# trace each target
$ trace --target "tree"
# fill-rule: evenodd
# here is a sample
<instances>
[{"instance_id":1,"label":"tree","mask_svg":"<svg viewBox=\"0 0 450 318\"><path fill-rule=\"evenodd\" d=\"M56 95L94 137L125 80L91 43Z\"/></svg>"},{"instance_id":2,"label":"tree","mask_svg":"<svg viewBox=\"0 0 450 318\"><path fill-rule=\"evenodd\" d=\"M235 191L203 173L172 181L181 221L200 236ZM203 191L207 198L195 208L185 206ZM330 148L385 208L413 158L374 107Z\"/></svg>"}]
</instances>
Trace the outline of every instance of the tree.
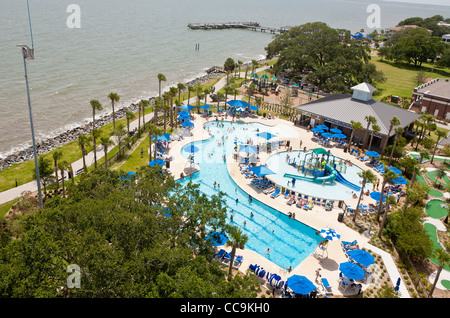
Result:
<instances>
[{"instance_id":1,"label":"tree","mask_svg":"<svg viewBox=\"0 0 450 318\"><path fill-rule=\"evenodd\" d=\"M404 61L418 67L422 66L422 63L430 59L432 60L443 50L445 45L439 37L431 36L430 35L427 29L421 28L407 28L406 36L402 36L390 49L390 54L395 61Z\"/></svg>"},{"instance_id":2,"label":"tree","mask_svg":"<svg viewBox=\"0 0 450 318\"><path fill-rule=\"evenodd\" d=\"M229 75L235 68L235 63L233 59L231 58L227 58L224 64L224 69L227 73L227 86L229 83Z\"/></svg>"},{"instance_id":3,"label":"tree","mask_svg":"<svg viewBox=\"0 0 450 318\"><path fill-rule=\"evenodd\" d=\"M129 134L125 129L125 127L123 123L119 123L117 127L116 131L113 135L117 138L117 144L119 149L118 153L119 157L121 155L122 147L122 142L128 137L125 137Z\"/></svg>"},{"instance_id":4,"label":"tree","mask_svg":"<svg viewBox=\"0 0 450 318\"><path fill-rule=\"evenodd\" d=\"M132 111L128 110L126 112L127 130L129 135L130 133L130 120L133 120L135 118L135 114Z\"/></svg>"},{"instance_id":5,"label":"tree","mask_svg":"<svg viewBox=\"0 0 450 318\"><path fill-rule=\"evenodd\" d=\"M157 125L158 113L158 111L162 109L163 103L163 98L158 96L158 97L155 98L153 108L154 106L154 119L153 123L156 125Z\"/></svg>"},{"instance_id":6,"label":"tree","mask_svg":"<svg viewBox=\"0 0 450 318\"><path fill-rule=\"evenodd\" d=\"M139 103L139 104L142 109L142 114L143 126L143 130L145 133L145 108L149 106L150 103L149 100L141 99ZM139 132L140 134L140 130L139 128Z\"/></svg>"},{"instance_id":7,"label":"tree","mask_svg":"<svg viewBox=\"0 0 450 318\"><path fill-rule=\"evenodd\" d=\"M170 125L173 130L174 124L174 111L173 102L176 95L178 91L177 87L170 87L169 91L170 93Z\"/></svg>"},{"instance_id":8,"label":"tree","mask_svg":"<svg viewBox=\"0 0 450 318\"><path fill-rule=\"evenodd\" d=\"M404 131L402 127L397 127L395 130L395 138L393 146L389 157L388 163L390 166L392 158L394 154L394 152L398 142L398 140L400 136L403 132Z\"/></svg>"},{"instance_id":9,"label":"tree","mask_svg":"<svg viewBox=\"0 0 450 318\"><path fill-rule=\"evenodd\" d=\"M400 119L396 116L394 116L390 121L390 125L388 133L385 140L382 148L383 152L384 152L389 138L392 130L394 126L397 126L401 124Z\"/></svg>"},{"instance_id":10,"label":"tree","mask_svg":"<svg viewBox=\"0 0 450 318\"><path fill-rule=\"evenodd\" d=\"M348 152L350 149L350 147L353 140L354 134L356 130L363 130L363 127L361 123L360 122L356 122L352 120L351 119L352 132L348 143L347 150Z\"/></svg>"},{"instance_id":11,"label":"tree","mask_svg":"<svg viewBox=\"0 0 450 318\"><path fill-rule=\"evenodd\" d=\"M445 138L447 136L447 132L442 130L438 130L440 129L436 130L437 140L435 144L435 145L431 159L431 164L433 164L434 157L437 149L437 147L441 140Z\"/></svg>"},{"instance_id":12,"label":"tree","mask_svg":"<svg viewBox=\"0 0 450 318\"><path fill-rule=\"evenodd\" d=\"M238 70L239 74L238 72L239 79L241 76L241 67L243 63L243 61L239 60L237 62Z\"/></svg>"},{"instance_id":13,"label":"tree","mask_svg":"<svg viewBox=\"0 0 450 318\"><path fill-rule=\"evenodd\" d=\"M190 102L191 92L195 92L195 87L193 86L188 86L188 103L187 103L189 106Z\"/></svg>"},{"instance_id":14,"label":"tree","mask_svg":"<svg viewBox=\"0 0 450 318\"><path fill-rule=\"evenodd\" d=\"M114 143L110 138L106 137L102 137L101 139L101 143L103 147L104 151L105 163L105 169L109 168L108 167L108 149L109 147L114 145Z\"/></svg>"},{"instance_id":15,"label":"tree","mask_svg":"<svg viewBox=\"0 0 450 318\"><path fill-rule=\"evenodd\" d=\"M102 110L103 108L101 104L98 100L91 100L90 103L92 108L93 114L92 132L94 133L95 129L95 114L96 110ZM94 135L93 136L92 140L93 142L94 160L95 164L95 168L97 168L96 147L96 139Z\"/></svg>"},{"instance_id":16,"label":"tree","mask_svg":"<svg viewBox=\"0 0 450 318\"><path fill-rule=\"evenodd\" d=\"M365 170L361 172L358 172L358 177L362 178L361 183L361 189L357 205L353 218L353 222L357 221L356 220L357 214L358 214L361 200L364 194L364 189L366 184L368 183L372 183L376 182L377 178L373 173L371 170Z\"/></svg>"},{"instance_id":17,"label":"tree","mask_svg":"<svg viewBox=\"0 0 450 318\"><path fill-rule=\"evenodd\" d=\"M63 154L61 150L56 150L52 153L52 157L54 162L54 166L56 185L56 189L59 189L58 169L58 160L60 160L63 156Z\"/></svg>"},{"instance_id":18,"label":"tree","mask_svg":"<svg viewBox=\"0 0 450 318\"><path fill-rule=\"evenodd\" d=\"M373 124L372 127L372 131L370 136L370 140L368 148L369 152L371 149L372 143L374 135L380 132L381 131L381 127L377 124Z\"/></svg>"},{"instance_id":19,"label":"tree","mask_svg":"<svg viewBox=\"0 0 450 318\"><path fill-rule=\"evenodd\" d=\"M91 131L92 139L94 147L94 163L96 169L97 167L97 162L96 149L96 145L97 141L100 137L101 133L99 129L95 129Z\"/></svg>"},{"instance_id":20,"label":"tree","mask_svg":"<svg viewBox=\"0 0 450 318\"><path fill-rule=\"evenodd\" d=\"M369 130L370 125L374 126L377 122L377 119L373 116L369 115L364 117L367 123L366 130L363 143L363 149L365 148L368 142L368 138Z\"/></svg>"},{"instance_id":21,"label":"tree","mask_svg":"<svg viewBox=\"0 0 450 318\"><path fill-rule=\"evenodd\" d=\"M112 108L113 122L113 133L115 130L115 111L114 106L116 101L117 103L120 99L120 97L117 93L111 92L108 96L108 97L111 101Z\"/></svg>"},{"instance_id":22,"label":"tree","mask_svg":"<svg viewBox=\"0 0 450 318\"><path fill-rule=\"evenodd\" d=\"M237 247L238 248L243 249L248 239L247 235L243 234L242 230L239 228L235 226L231 226L227 227L227 232L229 236L229 240L226 242L226 246L230 247L232 248L230 257L230 261L228 273L228 280L231 281L232 275L232 266L234 262Z\"/></svg>"},{"instance_id":23,"label":"tree","mask_svg":"<svg viewBox=\"0 0 450 318\"><path fill-rule=\"evenodd\" d=\"M164 74L159 73L157 76L159 85L159 97L162 97L161 87L161 83L164 82L168 81L167 80Z\"/></svg>"},{"instance_id":24,"label":"tree","mask_svg":"<svg viewBox=\"0 0 450 318\"><path fill-rule=\"evenodd\" d=\"M195 90L197 98L197 110L199 115L200 113L200 102L202 98L203 100L203 95L204 95L203 91L203 87L199 84L198 84L196 85L195 86Z\"/></svg>"},{"instance_id":25,"label":"tree","mask_svg":"<svg viewBox=\"0 0 450 318\"><path fill-rule=\"evenodd\" d=\"M91 142L92 142L92 137L90 136L81 134L81 135L78 136L77 142L82 152L83 164L84 169L85 169L86 171L87 167L85 159L85 155L87 154L86 147L89 147Z\"/></svg>"},{"instance_id":26,"label":"tree","mask_svg":"<svg viewBox=\"0 0 450 318\"><path fill-rule=\"evenodd\" d=\"M384 189L387 183L397 178L397 175L390 169L385 169L383 176L383 180L380 193L381 193L380 198L380 203L378 206L377 217L377 221L381 220L380 219L381 211L383 204L382 204L384 196Z\"/></svg>"},{"instance_id":27,"label":"tree","mask_svg":"<svg viewBox=\"0 0 450 318\"><path fill-rule=\"evenodd\" d=\"M61 162L60 162L58 167L59 167L61 175L62 184L63 196L64 197L66 196L65 179L64 173L66 169L71 169L71 165L65 160ZM73 182L73 179L72 180Z\"/></svg>"},{"instance_id":28,"label":"tree","mask_svg":"<svg viewBox=\"0 0 450 318\"><path fill-rule=\"evenodd\" d=\"M391 206L395 204L396 204L396 198L390 195L386 197L385 204L385 210L383 216L383 218L379 227L378 237L381 239L383 229L386 222L387 215Z\"/></svg>"},{"instance_id":29,"label":"tree","mask_svg":"<svg viewBox=\"0 0 450 318\"><path fill-rule=\"evenodd\" d=\"M42 184L44 188L44 193L45 197L47 197L46 190L46 185L53 180L53 170L51 167L51 161L43 156L42 155L38 157L38 167L40 179ZM32 169L33 173L33 178L36 179L36 173L35 169Z\"/></svg>"},{"instance_id":30,"label":"tree","mask_svg":"<svg viewBox=\"0 0 450 318\"><path fill-rule=\"evenodd\" d=\"M431 289L430 290L428 297L431 298L434 291L437 283L439 280L440 275L442 271L443 267L450 264L450 256L446 250L440 248L435 250L435 255L437 256L439 264L436 276L433 284Z\"/></svg>"}]
</instances>

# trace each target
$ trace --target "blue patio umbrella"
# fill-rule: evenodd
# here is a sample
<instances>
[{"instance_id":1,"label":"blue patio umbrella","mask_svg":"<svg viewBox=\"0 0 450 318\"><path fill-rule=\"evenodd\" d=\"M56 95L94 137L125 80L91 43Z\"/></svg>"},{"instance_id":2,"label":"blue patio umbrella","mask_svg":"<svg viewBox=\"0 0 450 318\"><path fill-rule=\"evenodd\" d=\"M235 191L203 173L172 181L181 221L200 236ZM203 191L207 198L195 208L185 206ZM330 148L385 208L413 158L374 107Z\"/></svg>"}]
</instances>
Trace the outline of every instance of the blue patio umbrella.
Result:
<instances>
[{"instance_id":1,"label":"blue patio umbrella","mask_svg":"<svg viewBox=\"0 0 450 318\"><path fill-rule=\"evenodd\" d=\"M192 106L187 104L185 105L179 106L178 108L189 111L195 108L195 106Z\"/></svg>"},{"instance_id":2,"label":"blue patio umbrella","mask_svg":"<svg viewBox=\"0 0 450 318\"><path fill-rule=\"evenodd\" d=\"M267 140L269 140L275 137L276 137L278 136L269 132L261 132L256 135Z\"/></svg>"},{"instance_id":3,"label":"blue patio umbrella","mask_svg":"<svg viewBox=\"0 0 450 318\"><path fill-rule=\"evenodd\" d=\"M188 111L184 110L179 112L178 111L178 115L190 115Z\"/></svg>"},{"instance_id":4,"label":"blue patio umbrella","mask_svg":"<svg viewBox=\"0 0 450 318\"><path fill-rule=\"evenodd\" d=\"M312 128L311 131L318 133L322 133L325 131L321 129L316 127L317 128Z\"/></svg>"},{"instance_id":5,"label":"blue patio umbrella","mask_svg":"<svg viewBox=\"0 0 450 318\"><path fill-rule=\"evenodd\" d=\"M358 280L364 278L364 271L361 267L356 264L348 262L345 262L340 264L339 269L341 271L343 275L351 279Z\"/></svg>"},{"instance_id":6,"label":"blue patio umbrella","mask_svg":"<svg viewBox=\"0 0 450 318\"><path fill-rule=\"evenodd\" d=\"M377 158L381 155L378 152L374 151L368 151L364 153L366 154L366 155L370 157Z\"/></svg>"},{"instance_id":7,"label":"blue patio umbrella","mask_svg":"<svg viewBox=\"0 0 450 318\"><path fill-rule=\"evenodd\" d=\"M227 236L222 233L216 232L214 232L207 235L206 240L212 241L211 242L213 246L221 246L225 244L228 240Z\"/></svg>"},{"instance_id":8,"label":"blue patio umbrella","mask_svg":"<svg viewBox=\"0 0 450 318\"><path fill-rule=\"evenodd\" d=\"M361 37L365 36L360 32L358 32L354 35Z\"/></svg>"},{"instance_id":9,"label":"blue patio umbrella","mask_svg":"<svg viewBox=\"0 0 450 318\"><path fill-rule=\"evenodd\" d=\"M204 105L203 105L199 108L204 109L210 109L211 107L211 106L206 104Z\"/></svg>"},{"instance_id":10,"label":"blue patio umbrella","mask_svg":"<svg viewBox=\"0 0 450 318\"><path fill-rule=\"evenodd\" d=\"M370 195L371 198L379 202L380 201L381 193L379 192L371 192ZM382 202L385 202L386 198L386 195L383 195L383 199Z\"/></svg>"},{"instance_id":11,"label":"blue patio umbrella","mask_svg":"<svg viewBox=\"0 0 450 318\"><path fill-rule=\"evenodd\" d=\"M342 132L340 129L336 128L331 128L330 131L331 132L338 134L341 134Z\"/></svg>"},{"instance_id":12,"label":"blue patio umbrella","mask_svg":"<svg viewBox=\"0 0 450 318\"><path fill-rule=\"evenodd\" d=\"M320 230L320 235L324 238L330 241L337 240L341 239L340 238L340 234L339 234L333 229L329 228L325 228Z\"/></svg>"},{"instance_id":13,"label":"blue patio umbrella","mask_svg":"<svg viewBox=\"0 0 450 318\"><path fill-rule=\"evenodd\" d=\"M326 132L321 134L323 135L322 136L326 138L330 138L334 136L332 133Z\"/></svg>"},{"instance_id":14,"label":"blue patio umbrella","mask_svg":"<svg viewBox=\"0 0 450 318\"><path fill-rule=\"evenodd\" d=\"M256 111L260 109L256 106L251 106L253 105L249 106L249 109L252 110L256 110Z\"/></svg>"},{"instance_id":15,"label":"blue patio umbrella","mask_svg":"<svg viewBox=\"0 0 450 318\"><path fill-rule=\"evenodd\" d=\"M355 261L355 262L364 266L365 267L370 266L368 265L374 264L374 258L371 254L366 251L359 249L355 249L357 250L352 250L346 253Z\"/></svg>"},{"instance_id":16,"label":"blue patio umbrella","mask_svg":"<svg viewBox=\"0 0 450 318\"><path fill-rule=\"evenodd\" d=\"M314 127L320 129L324 130L328 130L329 128L325 125L321 125Z\"/></svg>"},{"instance_id":17,"label":"blue patio umbrella","mask_svg":"<svg viewBox=\"0 0 450 318\"><path fill-rule=\"evenodd\" d=\"M165 165L165 161L159 158L155 159L154 160L149 162L149 166L153 167L154 165L158 165L162 166Z\"/></svg>"},{"instance_id":18,"label":"blue patio umbrella","mask_svg":"<svg viewBox=\"0 0 450 318\"><path fill-rule=\"evenodd\" d=\"M232 100L227 102L226 103L231 107L245 107L243 108L250 106L250 104L244 101L240 100Z\"/></svg>"},{"instance_id":19,"label":"blue patio umbrella","mask_svg":"<svg viewBox=\"0 0 450 318\"><path fill-rule=\"evenodd\" d=\"M400 177L397 178L392 181L396 184L407 184L408 182L405 178L400 176Z\"/></svg>"},{"instance_id":20,"label":"blue patio umbrella","mask_svg":"<svg viewBox=\"0 0 450 318\"><path fill-rule=\"evenodd\" d=\"M193 123L189 121L184 121L186 122L181 123L181 126L186 127L191 127L195 125Z\"/></svg>"},{"instance_id":21,"label":"blue patio umbrella","mask_svg":"<svg viewBox=\"0 0 450 318\"><path fill-rule=\"evenodd\" d=\"M170 141L170 134L166 133L161 134L163 135L159 135L157 136L158 142L163 141ZM152 140L155 140L155 136L154 137L153 135Z\"/></svg>"},{"instance_id":22,"label":"blue patio umbrella","mask_svg":"<svg viewBox=\"0 0 450 318\"><path fill-rule=\"evenodd\" d=\"M131 180L130 177L135 176L133 177L137 177L137 174L135 172L129 171L127 173L128 177L125 177L121 176L120 179L125 180Z\"/></svg>"},{"instance_id":23,"label":"blue patio umbrella","mask_svg":"<svg viewBox=\"0 0 450 318\"><path fill-rule=\"evenodd\" d=\"M238 152L244 152L257 154L257 148L256 146L244 145L240 145Z\"/></svg>"},{"instance_id":24,"label":"blue patio umbrella","mask_svg":"<svg viewBox=\"0 0 450 318\"><path fill-rule=\"evenodd\" d=\"M275 174L275 172L274 172L265 166L263 165L264 166L260 166L250 167L249 170L253 172L257 177L261 177L267 175Z\"/></svg>"},{"instance_id":25,"label":"blue patio umbrella","mask_svg":"<svg viewBox=\"0 0 450 318\"><path fill-rule=\"evenodd\" d=\"M400 175L402 174L401 170L400 170L397 168L392 166L387 168L389 169L395 173L395 174Z\"/></svg>"},{"instance_id":26,"label":"blue patio umbrella","mask_svg":"<svg viewBox=\"0 0 450 318\"><path fill-rule=\"evenodd\" d=\"M315 290L317 288L316 287L309 279L304 276L297 275L293 275L287 279L286 284L294 293L299 294L306 295Z\"/></svg>"},{"instance_id":27,"label":"blue patio umbrella","mask_svg":"<svg viewBox=\"0 0 450 318\"><path fill-rule=\"evenodd\" d=\"M182 115L177 118L180 120L184 120L184 121L192 119L192 117L187 115Z\"/></svg>"},{"instance_id":28,"label":"blue patio umbrella","mask_svg":"<svg viewBox=\"0 0 450 318\"><path fill-rule=\"evenodd\" d=\"M343 134L335 134L334 136L333 134L333 138L343 139L347 138L347 136Z\"/></svg>"},{"instance_id":29,"label":"blue patio umbrella","mask_svg":"<svg viewBox=\"0 0 450 318\"><path fill-rule=\"evenodd\" d=\"M195 153L199 151L199 148L192 144L190 145L188 145L183 148L184 151L190 153Z\"/></svg>"},{"instance_id":30,"label":"blue patio umbrella","mask_svg":"<svg viewBox=\"0 0 450 318\"><path fill-rule=\"evenodd\" d=\"M356 39L360 39L360 37L356 35L350 34L351 36L352 37Z\"/></svg>"}]
</instances>

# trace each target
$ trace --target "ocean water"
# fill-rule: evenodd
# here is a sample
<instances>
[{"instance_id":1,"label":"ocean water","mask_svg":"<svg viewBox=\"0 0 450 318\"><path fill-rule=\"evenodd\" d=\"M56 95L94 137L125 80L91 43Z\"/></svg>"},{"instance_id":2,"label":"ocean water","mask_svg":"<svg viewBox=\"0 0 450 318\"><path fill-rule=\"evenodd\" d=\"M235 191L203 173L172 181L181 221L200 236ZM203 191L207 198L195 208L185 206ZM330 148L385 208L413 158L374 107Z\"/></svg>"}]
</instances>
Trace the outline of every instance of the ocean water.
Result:
<instances>
[{"instance_id":1,"label":"ocean water","mask_svg":"<svg viewBox=\"0 0 450 318\"><path fill-rule=\"evenodd\" d=\"M369 31L366 22L369 15L366 11L368 4L377 3L381 10L381 28L389 27L408 17L415 16L427 17L437 14L450 18L450 7L440 7L379 1L355 0L227 0L170 0L166 1L144 0L69 0L30 0L30 7L35 49L35 60L27 62L35 131L37 140L47 138L91 120L90 99L98 99L105 108L98 116L112 112L107 95L114 90L122 97L116 108L121 108L141 99L157 95L158 89L157 73L164 73L167 79L162 88L167 88L179 82L186 82L204 74L206 69L214 65L222 65L228 57L245 62L265 57L264 47L273 39L271 34L242 30L193 31L187 28L188 23L240 21L254 21L268 27L293 26L308 22L323 21L333 27L345 28L355 32L361 29ZM22 55L18 44L30 45L26 0L0 0L0 112L1 116L0 135L0 158L31 145L31 139ZM68 28L66 21L72 12L67 13L67 8L72 2L80 6L80 28ZM195 50L196 43L200 44L200 50Z\"/></svg>"}]
</instances>

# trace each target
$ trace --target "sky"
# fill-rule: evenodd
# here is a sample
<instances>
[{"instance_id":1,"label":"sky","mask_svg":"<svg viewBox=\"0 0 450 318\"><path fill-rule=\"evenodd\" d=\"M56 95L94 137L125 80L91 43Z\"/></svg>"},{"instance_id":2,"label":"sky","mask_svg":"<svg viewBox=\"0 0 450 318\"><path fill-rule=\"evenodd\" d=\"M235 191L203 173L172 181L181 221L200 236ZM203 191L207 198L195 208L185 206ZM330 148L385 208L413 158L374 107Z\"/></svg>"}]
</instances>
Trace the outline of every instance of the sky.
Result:
<instances>
[{"instance_id":1,"label":"sky","mask_svg":"<svg viewBox=\"0 0 450 318\"><path fill-rule=\"evenodd\" d=\"M409 3L429 5L433 5L450 6L450 0L383 0L385 1L394 2Z\"/></svg>"}]
</instances>

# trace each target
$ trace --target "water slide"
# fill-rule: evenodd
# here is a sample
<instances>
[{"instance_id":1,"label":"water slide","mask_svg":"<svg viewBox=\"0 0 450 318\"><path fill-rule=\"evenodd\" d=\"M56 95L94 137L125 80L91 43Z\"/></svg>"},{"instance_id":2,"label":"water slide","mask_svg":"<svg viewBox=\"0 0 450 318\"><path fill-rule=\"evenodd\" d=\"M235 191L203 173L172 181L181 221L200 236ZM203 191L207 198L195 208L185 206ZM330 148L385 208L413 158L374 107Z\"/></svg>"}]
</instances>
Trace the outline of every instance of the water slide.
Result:
<instances>
[{"instance_id":1,"label":"water slide","mask_svg":"<svg viewBox=\"0 0 450 318\"><path fill-rule=\"evenodd\" d=\"M325 169L329 174L323 177L318 177L301 175L297 175L286 173L284 175L285 178L295 178L295 179L307 181L311 182L322 183L325 179L325 182L330 182L334 181L337 177L337 171L329 165L327 164L325 167Z\"/></svg>"},{"instance_id":2,"label":"water slide","mask_svg":"<svg viewBox=\"0 0 450 318\"><path fill-rule=\"evenodd\" d=\"M344 178L340 172L336 170L337 175L336 177L336 181L339 182L344 185L357 192L360 191L361 191L361 187L355 184L350 182Z\"/></svg>"}]
</instances>

